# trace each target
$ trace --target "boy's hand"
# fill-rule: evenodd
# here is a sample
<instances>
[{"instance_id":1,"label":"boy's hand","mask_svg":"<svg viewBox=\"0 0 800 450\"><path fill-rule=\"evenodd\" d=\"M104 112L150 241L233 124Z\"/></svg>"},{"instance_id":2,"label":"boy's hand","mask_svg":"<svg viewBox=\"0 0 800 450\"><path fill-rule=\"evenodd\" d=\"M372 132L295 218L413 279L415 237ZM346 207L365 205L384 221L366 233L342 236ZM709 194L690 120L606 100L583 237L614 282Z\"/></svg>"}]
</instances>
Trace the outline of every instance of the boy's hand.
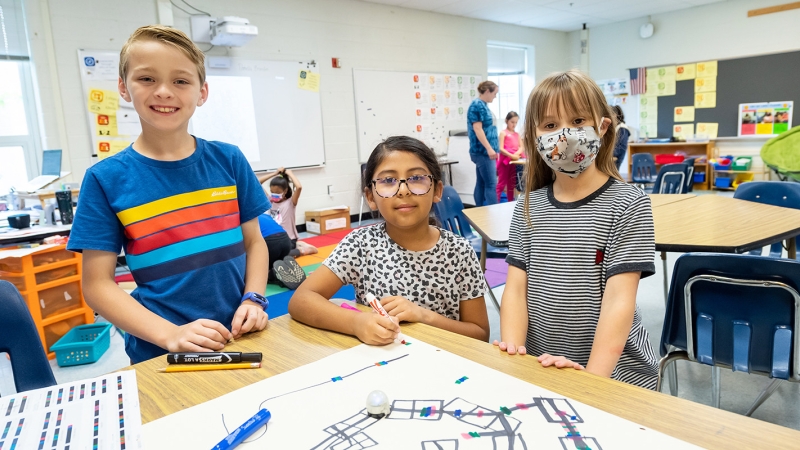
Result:
<instances>
[{"instance_id":1,"label":"boy's hand","mask_svg":"<svg viewBox=\"0 0 800 450\"><path fill-rule=\"evenodd\" d=\"M268 316L262 307L253 302L246 300L240 305L235 314L232 323L232 329L233 338L238 338L247 332L263 330L267 326L268 320Z\"/></svg>"},{"instance_id":2,"label":"boy's hand","mask_svg":"<svg viewBox=\"0 0 800 450\"><path fill-rule=\"evenodd\" d=\"M553 365L558 368L572 368L576 370L584 370L584 366L567 359L562 356L555 356L545 353L538 357L538 361L542 364L543 367L547 367Z\"/></svg>"},{"instance_id":3,"label":"boy's hand","mask_svg":"<svg viewBox=\"0 0 800 450\"><path fill-rule=\"evenodd\" d=\"M398 322L402 321L409 322L422 322L424 319L424 315L427 310L414 303L402 296L390 296L381 300L381 303L386 311L392 316L396 318Z\"/></svg>"},{"instance_id":4,"label":"boy's hand","mask_svg":"<svg viewBox=\"0 0 800 450\"><path fill-rule=\"evenodd\" d=\"M354 327L355 335L363 342L369 345L385 345L393 342L400 332L400 327L391 319L375 313L365 313L361 314L353 314L355 322Z\"/></svg>"},{"instance_id":5,"label":"boy's hand","mask_svg":"<svg viewBox=\"0 0 800 450\"><path fill-rule=\"evenodd\" d=\"M205 319L200 319L182 326L177 326L168 338L166 348L170 352L212 352L222 350L227 342L231 339L232 335L222 324L216 321Z\"/></svg>"},{"instance_id":6,"label":"boy's hand","mask_svg":"<svg viewBox=\"0 0 800 450\"><path fill-rule=\"evenodd\" d=\"M500 350L506 352L510 355L518 354L521 355L526 355L526 349L523 345L517 346L512 343L500 342L494 339L493 345L497 346Z\"/></svg>"}]
</instances>

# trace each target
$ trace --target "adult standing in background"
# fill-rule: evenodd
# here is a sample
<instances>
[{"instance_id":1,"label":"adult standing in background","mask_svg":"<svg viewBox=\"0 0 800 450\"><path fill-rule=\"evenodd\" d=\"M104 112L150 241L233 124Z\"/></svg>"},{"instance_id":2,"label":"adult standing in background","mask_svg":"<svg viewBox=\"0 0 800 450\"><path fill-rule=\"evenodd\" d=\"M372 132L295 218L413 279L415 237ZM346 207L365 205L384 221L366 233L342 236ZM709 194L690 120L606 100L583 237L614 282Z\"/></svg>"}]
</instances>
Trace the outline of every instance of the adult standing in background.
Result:
<instances>
[{"instance_id":1,"label":"adult standing in background","mask_svg":"<svg viewBox=\"0 0 800 450\"><path fill-rule=\"evenodd\" d=\"M630 137L630 131L624 120L624 114L620 106L616 105L612 106L612 108L617 117L616 131L617 135L616 141L613 152L613 157L618 171L619 171L627 153L629 137Z\"/></svg>"},{"instance_id":2,"label":"adult standing in background","mask_svg":"<svg viewBox=\"0 0 800 450\"><path fill-rule=\"evenodd\" d=\"M490 205L497 203L496 188L497 181L495 160L497 159L498 145L498 133L495 119L488 106L495 98L499 91L498 85L491 81L482 81L477 88L479 97L470 104L467 115L470 146L470 156L476 167L476 183L474 191L474 198L476 206Z\"/></svg>"}]
</instances>

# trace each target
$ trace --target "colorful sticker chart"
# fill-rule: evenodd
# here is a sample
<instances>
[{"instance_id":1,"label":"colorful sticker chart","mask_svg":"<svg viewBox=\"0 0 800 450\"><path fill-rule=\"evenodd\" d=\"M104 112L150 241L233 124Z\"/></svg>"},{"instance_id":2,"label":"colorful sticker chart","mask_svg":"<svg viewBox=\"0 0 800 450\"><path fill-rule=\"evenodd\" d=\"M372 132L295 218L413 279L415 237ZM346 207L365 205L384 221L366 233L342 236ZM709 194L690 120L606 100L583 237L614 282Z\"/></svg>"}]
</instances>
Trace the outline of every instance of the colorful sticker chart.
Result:
<instances>
[{"instance_id":1,"label":"colorful sticker chart","mask_svg":"<svg viewBox=\"0 0 800 450\"><path fill-rule=\"evenodd\" d=\"M786 101L784 102L752 103L739 105L738 136L775 136L791 128L793 108L793 101Z\"/></svg>"},{"instance_id":2,"label":"colorful sticker chart","mask_svg":"<svg viewBox=\"0 0 800 450\"><path fill-rule=\"evenodd\" d=\"M416 73L412 73L410 78L415 104L412 114L415 124L412 135L439 153L446 152L448 132L445 122L453 120L465 123L470 103L478 97L477 85L482 81L481 76Z\"/></svg>"},{"instance_id":3,"label":"colorful sticker chart","mask_svg":"<svg viewBox=\"0 0 800 450\"><path fill-rule=\"evenodd\" d=\"M143 425L144 444L146 449L211 448L263 407L273 415L270 421L246 440L243 448L266 449L307 449L350 450L376 448L438 450L509 449L588 449L697 448L692 445L507 375L419 341L409 346L394 344L382 347L361 345L251 385L209 401ZM366 413L366 398L374 390L384 391L391 409L388 416L380 419Z\"/></svg>"},{"instance_id":4,"label":"colorful sticker chart","mask_svg":"<svg viewBox=\"0 0 800 450\"><path fill-rule=\"evenodd\" d=\"M110 374L96 378L83 380L25 392L0 398L0 449L39 450L93 450L102 449L129 450L141 448L141 419L135 370Z\"/></svg>"}]
</instances>

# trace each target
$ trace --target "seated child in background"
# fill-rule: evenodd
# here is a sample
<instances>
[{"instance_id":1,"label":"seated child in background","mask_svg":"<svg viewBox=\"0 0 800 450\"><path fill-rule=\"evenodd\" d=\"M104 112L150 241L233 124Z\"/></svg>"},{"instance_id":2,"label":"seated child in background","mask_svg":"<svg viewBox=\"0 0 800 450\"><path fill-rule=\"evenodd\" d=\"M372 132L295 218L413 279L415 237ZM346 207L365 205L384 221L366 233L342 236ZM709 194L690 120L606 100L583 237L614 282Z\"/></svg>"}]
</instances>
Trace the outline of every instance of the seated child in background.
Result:
<instances>
[{"instance_id":1,"label":"seated child in background","mask_svg":"<svg viewBox=\"0 0 800 450\"><path fill-rule=\"evenodd\" d=\"M654 274L654 228L649 197L644 192L622 180L613 161L612 152L615 141L614 115L598 85L588 76L577 70L550 75L534 88L528 100L525 145L529 160L524 201L518 201L510 225L507 281L501 304L501 342L494 342L510 354L535 354L543 366L569 367L651 389L656 387L658 364L636 303L639 279Z\"/></svg>"},{"instance_id":2,"label":"seated child in background","mask_svg":"<svg viewBox=\"0 0 800 450\"><path fill-rule=\"evenodd\" d=\"M137 29L123 46L120 57L119 92L124 99L132 102L142 124L142 133L132 145L88 169L83 180L80 206L77 210L67 249L83 252L83 286L86 303L107 320L125 331L126 351L133 364L170 352L220 351L230 339L247 332L265 329L268 319L263 295L267 279L267 248L261 236L257 217L268 208L267 199L241 150L232 145L193 137L187 130L193 113L208 97L203 54L185 34L171 27L148 26ZM129 296L113 281L118 255L123 247L137 287Z\"/></svg>"},{"instance_id":3,"label":"seated child in background","mask_svg":"<svg viewBox=\"0 0 800 450\"><path fill-rule=\"evenodd\" d=\"M275 222L268 211L258 217L261 234L267 246L269 254L268 258L268 282L276 284L294 290L305 280L305 273L295 260L290 254L292 248L292 244L288 235L282 227Z\"/></svg>"},{"instance_id":4,"label":"seated child in background","mask_svg":"<svg viewBox=\"0 0 800 450\"><path fill-rule=\"evenodd\" d=\"M271 179L269 187L269 198L271 202L270 213L277 223L281 225L290 238L292 246L291 256L314 254L318 252L316 247L299 241L296 226L296 207L302 190L302 186L291 170L281 167L277 171L257 177L261 184Z\"/></svg>"},{"instance_id":5,"label":"seated child in background","mask_svg":"<svg viewBox=\"0 0 800 450\"><path fill-rule=\"evenodd\" d=\"M483 295L485 284L477 256L468 241L447 231L428 224L433 203L440 201L443 189L440 167L433 151L420 141L411 137L398 136L389 138L377 146L370 156L363 175L362 184L369 206L379 211L385 222L358 229L347 235L320 267L300 287L289 302L289 311L293 318L312 326L354 335L367 344L380 345L391 343L399 332L398 322L420 322L485 341L489 335L489 324ZM367 305L366 294L371 293L379 299L394 321L372 312L358 313L338 307L328 300L345 284L355 285L357 302Z\"/></svg>"}]
</instances>

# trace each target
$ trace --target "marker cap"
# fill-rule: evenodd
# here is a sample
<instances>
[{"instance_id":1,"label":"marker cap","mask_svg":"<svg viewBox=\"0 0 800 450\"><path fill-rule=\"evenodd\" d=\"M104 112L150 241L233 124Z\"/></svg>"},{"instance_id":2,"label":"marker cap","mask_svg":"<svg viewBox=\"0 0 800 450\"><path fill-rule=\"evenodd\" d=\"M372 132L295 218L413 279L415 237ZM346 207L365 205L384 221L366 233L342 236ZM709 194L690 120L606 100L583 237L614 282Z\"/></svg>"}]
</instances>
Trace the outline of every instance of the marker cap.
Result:
<instances>
[{"instance_id":1,"label":"marker cap","mask_svg":"<svg viewBox=\"0 0 800 450\"><path fill-rule=\"evenodd\" d=\"M241 362L261 362L262 360L262 354L263 353L260 352L256 353L242 353L241 356Z\"/></svg>"}]
</instances>

